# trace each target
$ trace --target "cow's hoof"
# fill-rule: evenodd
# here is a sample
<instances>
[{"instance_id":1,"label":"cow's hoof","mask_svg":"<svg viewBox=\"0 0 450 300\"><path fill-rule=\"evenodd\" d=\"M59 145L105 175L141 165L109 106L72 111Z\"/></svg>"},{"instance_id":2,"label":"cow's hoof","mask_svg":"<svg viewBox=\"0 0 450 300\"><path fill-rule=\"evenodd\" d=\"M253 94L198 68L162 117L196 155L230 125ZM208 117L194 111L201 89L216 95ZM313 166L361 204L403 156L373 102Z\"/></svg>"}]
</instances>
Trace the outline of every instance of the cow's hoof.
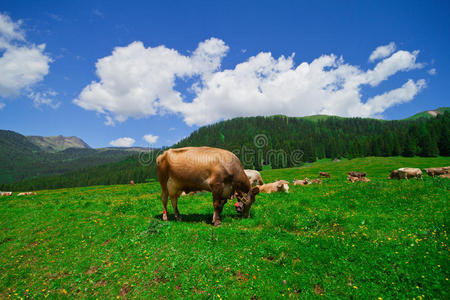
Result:
<instances>
[{"instance_id":1,"label":"cow's hoof","mask_svg":"<svg viewBox=\"0 0 450 300\"><path fill-rule=\"evenodd\" d=\"M223 223L219 220L215 220L213 223L213 225L217 227L217 226L221 226L222 224Z\"/></svg>"}]
</instances>

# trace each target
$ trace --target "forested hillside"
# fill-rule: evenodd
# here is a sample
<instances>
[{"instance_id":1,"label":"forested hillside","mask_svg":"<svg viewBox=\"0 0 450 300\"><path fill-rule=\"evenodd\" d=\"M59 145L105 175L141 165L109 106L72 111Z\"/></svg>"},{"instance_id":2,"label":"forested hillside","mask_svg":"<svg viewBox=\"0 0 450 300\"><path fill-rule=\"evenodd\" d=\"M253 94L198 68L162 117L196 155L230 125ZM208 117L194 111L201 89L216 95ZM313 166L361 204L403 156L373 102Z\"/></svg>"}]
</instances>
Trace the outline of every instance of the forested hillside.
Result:
<instances>
[{"instance_id":1,"label":"forested hillside","mask_svg":"<svg viewBox=\"0 0 450 300\"><path fill-rule=\"evenodd\" d=\"M43 150L38 146L31 142L24 136L12 131L0 130L0 184L7 184L35 177L62 174L76 170L119 161L131 155L130 151L114 150L104 150L73 148L69 148L65 150L57 152L48 152Z\"/></svg>"},{"instance_id":2,"label":"forested hillside","mask_svg":"<svg viewBox=\"0 0 450 300\"><path fill-rule=\"evenodd\" d=\"M345 157L349 158L371 156L420 156L429 157L450 155L450 113L446 112L434 118L427 119L388 121L372 119L331 117L314 119L293 118L282 116L238 118L203 127L193 133L187 138L179 142L173 147L196 146L206 145L233 150L244 162L243 149L250 149L257 153L261 150L264 154L271 150L283 151L288 154L300 149L303 154L302 161L311 162L323 158L334 158ZM288 155L286 161L267 159L267 155L262 155L263 160L247 166L261 169L262 164L269 164L274 168L298 166L298 161L293 163ZM265 135L260 140L255 141L261 134Z\"/></svg>"},{"instance_id":3,"label":"forested hillside","mask_svg":"<svg viewBox=\"0 0 450 300\"><path fill-rule=\"evenodd\" d=\"M264 163L272 168L292 167L324 158L351 158L371 156L422 156L426 157L441 156L450 156L450 113L446 112L434 118L420 118L413 120L388 121L372 119L331 117L327 116L317 116L302 118L293 118L282 116L238 118L203 127L194 132L187 138L172 147L197 146L211 146L231 150L237 154L246 168L262 169ZM137 183L156 178L156 167L154 161L157 155L157 149L151 157L145 157L143 163L137 154L122 161L110 164L100 165L102 160L117 154L117 150L106 151L100 156L93 149L88 151L94 151L93 156L84 156L71 162L75 165L86 164L83 169L56 176L41 177L12 184L0 185L0 190L23 190L81 186L104 184L113 184L128 183L131 179ZM45 161L45 155L39 160L43 168L55 168L60 171L69 170L70 162L61 164L56 161ZM78 151L82 149L69 149L60 153L59 161L63 161L65 151ZM292 154L299 150L302 155L293 160ZM99 166L88 169L90 159ZM7 160L3 163L8 163L16 170L20 167ZM37 150L31 147L26 155L33 155ZM18 139L16 143L24 143L23 139ZM20 152L14 155L24 155ZM275 151L275 155L268 155Z\"/></svg>"},{"instance_id":4,"label":"forested hillside","mask_svg":"<svg viewBox=\"0 0 450 300\"><path fill-rule=\"evenodd\" d=\"M96 185L125 184L132 180L138 183L140 183L156 178L156 169L154 163L150 165L141 162L139 155L135 154L119 162L105 164L87 169L86 168L56 176L44 176L19 182L12 184L0 184L0 190L24 191L46 189L53 189L63 187L78 187Z\"/></svg>"}]
</instances>

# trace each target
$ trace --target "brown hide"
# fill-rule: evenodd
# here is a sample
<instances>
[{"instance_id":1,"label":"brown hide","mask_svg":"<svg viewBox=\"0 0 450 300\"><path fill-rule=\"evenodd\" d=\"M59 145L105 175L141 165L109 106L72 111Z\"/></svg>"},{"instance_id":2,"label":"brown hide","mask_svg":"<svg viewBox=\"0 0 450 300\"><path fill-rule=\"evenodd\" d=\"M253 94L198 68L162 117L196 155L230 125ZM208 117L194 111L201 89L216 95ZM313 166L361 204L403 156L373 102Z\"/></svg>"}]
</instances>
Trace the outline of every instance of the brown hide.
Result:
<instances>
[{"instance_id":1,"label":"brown hide","mask_svg":"<svg viewBox=\"0 0 450 300\"><path fill-rule=\"evenodd\" d=\"M254 196L260 191L256 188L252 189L250 183L238 158L232 153L226 150L208 147L184 147L186 148L172 149L167 150L156 159L157 165L158 177L162 190L162 200L164 208L163 219L167 221L167 212L166 208L168 199L170 196L176 219L180 218L179 212L177 206L177 200L182 191L188 192L202 190L211 191L213 196L214 213L213 220L214 225L221 225L220 214L226 201L236 192L241 195L240 200L244 202L243 216L248 218L250 208L254 201Z\"/></svg>"}]
</instances>

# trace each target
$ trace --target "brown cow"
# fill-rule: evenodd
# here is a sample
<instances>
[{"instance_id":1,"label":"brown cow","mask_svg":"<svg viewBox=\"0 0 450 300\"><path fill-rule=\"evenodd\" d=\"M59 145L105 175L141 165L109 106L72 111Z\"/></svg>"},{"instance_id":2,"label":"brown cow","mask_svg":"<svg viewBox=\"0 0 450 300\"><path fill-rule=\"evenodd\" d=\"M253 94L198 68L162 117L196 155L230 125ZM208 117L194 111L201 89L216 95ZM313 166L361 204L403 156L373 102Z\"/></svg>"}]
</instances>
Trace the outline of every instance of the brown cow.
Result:
<instances>
[{"instance_id":1,"label":"brown cow","mask_svg":"<svg viewBox=\"0 0 450 300\"><path fill-rule=\"evenodd\" d=\"M371 180L366 177L360 177L348 175L347 178L347 180L353 183L356 182L360 181L365 182L371 182L369 181Z\"/></svg>"},{"instance_id":2,"label":"brown cow","mask_svg":"<svg viewBox=\"0 0 450 300\"><path fill-rule=\"evenodd\" d=\"M446 174L439 175L440 178L450 178L450 174L448 173Z\"/></svg>"},{"instance_id":3,"label":"brown cow","mask_svg":"<svg viewBox=\"0 0 450 300\"><path fill-rule=\"evenodd\" d=\"M36 193L34 192L21 192L23 193L19 193L17 196L32 195L36 195Z\"/></svg>"},{"instance_id":4,"label":"brown cow","mask_svg":"<svg viewBox=\"0 0 450 300\"><path fill-rule=\"evenodd\" d=\"M319 177L331 178L330 177L330 176L328 172L319 172Z\"/></svg>"},{"instance_id":5,"label":"brown cow","mask_svg":"<svg viewBox=\"0 0 450 300\"><path fill-rule=\"evenodd\" d=\"M12 192L0 192L0 196L12 196Z\"/></svg>"},{"instance_id":6,"label":"brown cow","mask_svg":"<svg viewBox=\"0 0 450 300\"><path fill-rule=\"evenodd\" d=\"M256 187L252 188L249 181L239 160L234 154L226 150L208 147L187 147L183 148L166 150L163 154L159 155L156 161L158 177L162 190L162 201L164 209L163 216L163 220L167 221L167 205L168 199L170 196L176 220L181 220L180 215L177 205L178 198L183 190L187 192L201 190L212 191L214 212L212 223L216 226L222 225L220 215L227 200L237 191L240 196L236 208L237 211L242 213L243 217L248 217L251 207L255 200L255 195L259 193L259 189Z\"/></svg>"},{"instance_id":7,"label":"brown cow","mask_svg":"<svg viewBox=\"0 0 450 300\"><path fill-rule=\"evenodd\" d=\"M132 179L129 184L131 185L135 185L135 183Z\"/></svg>"},{"instance_id":8,"label":"brown cow","mask_svg":"<svg viewBox=\"0 0 450 300\"><path fill-rule=\"evenodd\" d=\"M315 179L311 181L311 183L316 184L322 184L322 180L320 179Z\"/></svg>"},{"instance_id":9,"label":"brown cow","mask_svg":"<svg viewBox=\"0 0 450 300\"><path fill-rule=\"evenodd\" d=\"M440 167L438 168L429 168L425 169L426 173L430 176L435 177L435 175L439 175L448 174L450 171L450 167Z\"/></svg>"},{"instance_id":10,"label":"brown cow","mask_svg":"<svg viewBox=\"0 0 450 300\"><path fill-rule=\"evenodd\" d=\"M296 185L307 185L311 184L311 180L310 182L309 178L306 177L304 180L296 180L294 177L293 184Z\"/></svg>"},{"instance_id":11,"label":"brown cow","mask_svg":"<svg viewBox=\"0 0 450 300\"><path fill-rule=\"evenodd\" d=\"M404 179L408 180L409 178L413 178L413 177L417 179L419 178L423 179L422 176L422 171L418 168L400 168L391 172L389 177L387 178L390 179L396 178L399 179Z\"/></svg>"},{"instance_id":12,"label":"brown cow","mask_svg":"<svg viewBox=\"0 0 450 300\"><path fill-rule=\"evenodd\" d=\"M191 196L201 192L203 191L191 191L187 193L184 191L179 195L182 196L187 196L187 195Z\"/></svg>"},{"instance_id":13,"label":"brown cow","mask_svg":"<svg viewBox=\"0 0 450 300\"><path fill-rule=\"evenodd\" d=\"M287 181L283 180L279 180L272 183L269 183L257 186L262 193L285 192L289 193L289 186Z\"/></svg>"},{"instance_id":14,"label":"brown cow","mask_svg":"<svg viewBox=\"0 0 450 300\"><path fill-rule=\"evenodd\" d=\"M262 179L261 175L257 170L245 169L244 171L248 178L252 186L259 185L263 185L264 183Z\"/></svg>"},{"instance_id":15,"label":"brown cow","mask_svg":"<svg viewBox=\"0 0 450 300\"><path fill-rule=\"evenodd\" d=\"M366 175L366 172L348 172L348 174L349 176L361 178L362 177L366 177L367 173Z\"/></svg>"}]
</instances>

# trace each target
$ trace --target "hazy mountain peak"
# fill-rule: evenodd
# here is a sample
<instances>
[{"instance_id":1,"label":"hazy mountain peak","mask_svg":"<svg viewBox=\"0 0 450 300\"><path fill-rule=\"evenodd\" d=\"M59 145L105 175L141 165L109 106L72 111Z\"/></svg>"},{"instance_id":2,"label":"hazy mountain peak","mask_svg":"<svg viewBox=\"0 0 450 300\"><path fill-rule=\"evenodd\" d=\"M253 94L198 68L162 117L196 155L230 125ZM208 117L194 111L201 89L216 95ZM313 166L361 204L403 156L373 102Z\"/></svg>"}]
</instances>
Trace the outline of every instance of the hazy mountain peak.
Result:
<instances>
[{"instance_id":1,"label":"hazy mountain peak","mask_svg":"<svg viewBox=\"0 0 450 300\"><path fill-rule=\"evenodd\" d=\"M75 136L65 137L61 135L57 136L51 136L47 137L37 136L27 136L28 140L39 147L43 150L49 152L53 152L62 151L69 148L82 148L87 149L92 148L81 139Z\"/></svg>"}]
</instances>

